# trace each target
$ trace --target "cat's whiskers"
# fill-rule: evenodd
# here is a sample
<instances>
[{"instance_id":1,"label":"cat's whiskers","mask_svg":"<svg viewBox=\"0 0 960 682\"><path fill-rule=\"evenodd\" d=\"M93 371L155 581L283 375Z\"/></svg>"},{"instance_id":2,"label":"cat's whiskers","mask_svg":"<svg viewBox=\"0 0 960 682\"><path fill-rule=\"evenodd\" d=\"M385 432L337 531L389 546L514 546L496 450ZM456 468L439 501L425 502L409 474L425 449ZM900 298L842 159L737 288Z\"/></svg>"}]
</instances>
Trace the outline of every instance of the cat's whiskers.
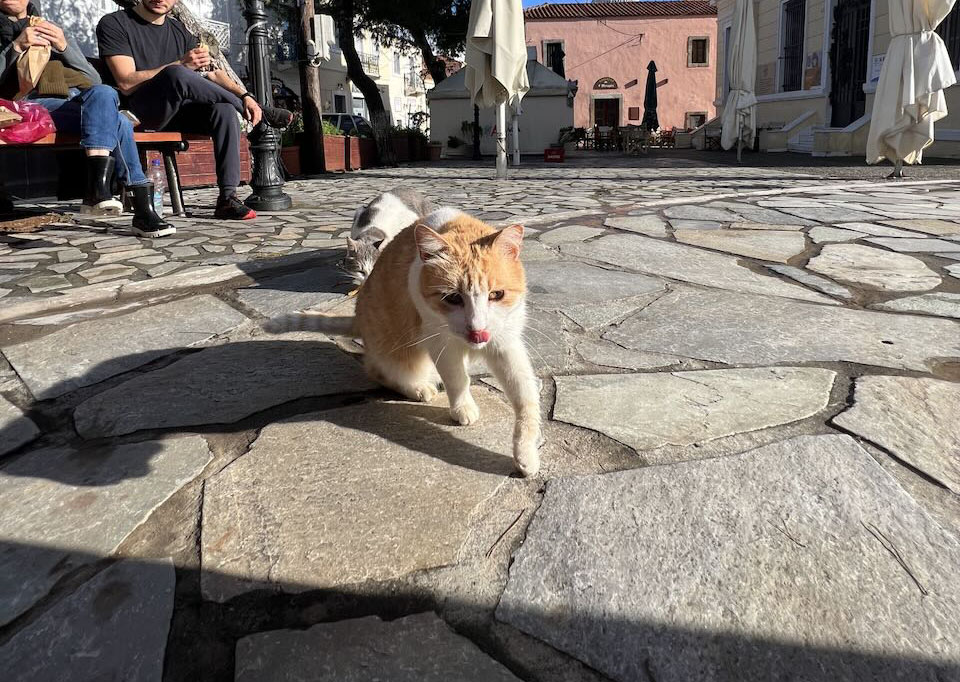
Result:
<instances>
[{"instance_id":1,"label":"cat's whiskers","mask_svg":"<svg viewBox=\"0 0 960 682\"><path fill-rule=\"evenodd\" d=\"M533 351L539 358L545 367L549 367L549 363L547 363L545 359L536 347L532 345L526 338L521 337L521 342L528 351Z\"/></svg>"},{"instance_id":2,"label":"cat's whiskers","mask_svg":"<svg viewBox=\"0 0 960 682\"><path fill-rule=\"evenodd\" d=\"M543 332L536 328L528 324L525 326L525 330L533 331L541 335L545 339L553 345L556 345L556 341Z\"/></svg>"}]
</instances>

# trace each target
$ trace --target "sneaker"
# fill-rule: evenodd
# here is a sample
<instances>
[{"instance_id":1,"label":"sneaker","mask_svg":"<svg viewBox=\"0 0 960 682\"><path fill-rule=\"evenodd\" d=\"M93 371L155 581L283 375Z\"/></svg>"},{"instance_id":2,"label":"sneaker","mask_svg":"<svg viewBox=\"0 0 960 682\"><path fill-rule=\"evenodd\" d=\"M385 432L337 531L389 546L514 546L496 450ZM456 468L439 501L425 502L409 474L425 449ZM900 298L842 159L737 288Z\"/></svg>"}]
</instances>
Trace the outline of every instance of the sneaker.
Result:
<instances>
[{"instance_id":1,"label":"sneaker","mask_svg":"<svg viewBox=\"0 0 960 682\"><path fill-rule=\"evenodd\" d=\"M250 220L257 217L256 212L245 205L235 195L229 196L231 197L218 199L214 214L214 218L230 220Z\"/></svg>"},{"instance_id":2,"label":"sneaker","mask_svg":"<svg viewBox=\"0 0 960 682\"><path fill-rule=\"evenodd\" d=\"M272 128L281 129L285 128L293 122L294 114L288 110L276 107L262 107L263 115L263 119L266 124Z\"/></svg>"}]
</instances>

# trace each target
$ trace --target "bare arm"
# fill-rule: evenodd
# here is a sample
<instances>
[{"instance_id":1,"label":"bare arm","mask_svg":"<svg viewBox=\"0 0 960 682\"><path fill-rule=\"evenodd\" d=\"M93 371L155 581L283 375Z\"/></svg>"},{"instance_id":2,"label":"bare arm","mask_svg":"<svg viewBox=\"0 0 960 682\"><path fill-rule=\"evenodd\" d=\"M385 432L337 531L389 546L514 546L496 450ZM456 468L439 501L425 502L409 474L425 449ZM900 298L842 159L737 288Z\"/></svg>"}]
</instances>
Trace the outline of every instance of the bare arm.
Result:
<instances>
[{"instance_id":1,"label":"bare arm","mask_svg":"<svg viewBox=\"0 0 960 682\"><path fill-rule=\"evenodd\" d=\"M209 80L237 96L241 97L244 109L244 116L254 126L258 125L262 117L262 109L258 102L251 96L243 97L247 92L244 86L235 82L227 73L226 71L218 69L207 73L206 75Z\"/></svg>"},{"instance_id":2,"label":"bare arm","mask_svg":"<svg viewBox=\"0 0 960 682\"><path fill-rule=\"evenodd\" d=\"M210 60L208 52L199 48L190 51L179 60L154 69L138 71L134 60L131 56L121 55L107 56L105 60L121 93L128 95L136 91L142 84L151 79L168 67L180 65L193 70L197 70L209 65Z\"/></svg>"}]
</instances>

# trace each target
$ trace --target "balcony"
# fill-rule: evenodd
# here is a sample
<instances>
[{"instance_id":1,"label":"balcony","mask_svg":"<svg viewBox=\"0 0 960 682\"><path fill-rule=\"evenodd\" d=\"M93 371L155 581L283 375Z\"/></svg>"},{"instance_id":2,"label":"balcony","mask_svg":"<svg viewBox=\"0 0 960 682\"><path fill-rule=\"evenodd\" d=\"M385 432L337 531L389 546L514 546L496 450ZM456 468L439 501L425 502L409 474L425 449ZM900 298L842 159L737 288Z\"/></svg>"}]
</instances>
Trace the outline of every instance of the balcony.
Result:
<instances>
[{"instance_id":1,"label":"balcony","mask_svg":"<svg viewBox=\"0 0 960 682\"><path fill-rule=\"evenodd\" d=\"M406 96L415 96L419 94L425 93L425 86L422 78L419 74L413 73L404 74L404 90Z\"/></svg>"},{"instance_id":2,"label":"balcony","mask_svg":"<svg viewBox=\"0 0 960 682\"><path fill-rule=\"evenodd\" d=\"M372 78L377 78L380 76L379 61L379 55L375 54L359 53L360 62L365 73Z\"/></svg>"}]
</instances>

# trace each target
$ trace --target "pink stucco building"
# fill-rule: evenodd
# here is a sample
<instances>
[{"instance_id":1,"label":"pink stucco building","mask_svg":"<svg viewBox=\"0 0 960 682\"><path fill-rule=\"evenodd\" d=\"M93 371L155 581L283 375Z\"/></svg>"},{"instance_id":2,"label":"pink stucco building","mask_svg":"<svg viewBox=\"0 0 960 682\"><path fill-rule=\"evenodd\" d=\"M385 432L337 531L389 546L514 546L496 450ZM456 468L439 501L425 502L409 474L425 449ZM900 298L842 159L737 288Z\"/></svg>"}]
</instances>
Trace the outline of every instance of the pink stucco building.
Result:
<instances>
[{"instance_id":1,"label":"pink stucco building","mask_svg":"<svg viewBox=\"0 0 960 682\"><path fill-rule=\"evenodd\" d=\"M649 61L655 61L657 68L659 121L661 128L692 128L712 118L715 114L717 9L705 0L655 0L644 2L611 2L539 5L525 10L526 41L529 55L565 77L578 82L574 115L575 125L579 127L640 124L643 117L644 89Z\"/></svg>"}]
</instances>

